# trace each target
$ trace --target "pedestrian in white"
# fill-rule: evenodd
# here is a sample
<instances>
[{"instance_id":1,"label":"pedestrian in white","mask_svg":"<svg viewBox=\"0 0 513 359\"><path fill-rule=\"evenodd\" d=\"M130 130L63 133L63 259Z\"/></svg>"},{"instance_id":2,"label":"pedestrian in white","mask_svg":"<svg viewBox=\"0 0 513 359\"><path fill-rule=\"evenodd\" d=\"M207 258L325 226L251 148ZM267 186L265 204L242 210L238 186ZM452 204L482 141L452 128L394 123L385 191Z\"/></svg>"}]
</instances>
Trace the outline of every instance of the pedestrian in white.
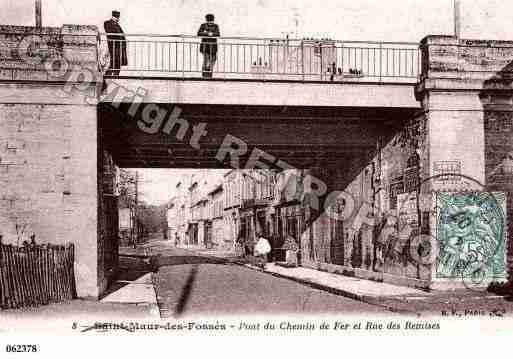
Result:
<instances>
[{"instance_id":1,"label":"pedestrian in white","mask_svg":"<svg viewBox=\"0 0 513 359\"><path fill-rule=\"evenodd\" d=\"M257 237L258 239L254 249L254 255L260 260L260 264L263 268L267 262L267 257L268 255L271 251L271 246L268 240L260 233L259 233Z\"/></svg>"}]
</instances>

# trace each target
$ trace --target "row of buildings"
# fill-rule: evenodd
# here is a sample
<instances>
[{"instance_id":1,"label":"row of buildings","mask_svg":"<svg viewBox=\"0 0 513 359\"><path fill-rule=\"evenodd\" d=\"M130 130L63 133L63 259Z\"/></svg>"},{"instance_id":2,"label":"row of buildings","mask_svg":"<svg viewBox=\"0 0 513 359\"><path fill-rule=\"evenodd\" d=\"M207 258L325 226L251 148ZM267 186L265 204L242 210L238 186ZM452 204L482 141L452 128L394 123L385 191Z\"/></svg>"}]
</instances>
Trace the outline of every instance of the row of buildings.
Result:
<instances>
[{"instance_id":1,"label":"row of buildings","mask_svg":"<svg viewBox=\"0 0 513 359\"><path fill-rule=\"evenodd\" d=\"M343 223L332 216L318 220L320 212L315 212L304 201L304 179L310 170L291 170L279 173L269 170L236 170L228 171L219 176L212 176L208 170L201 171L182 180L176 186L176 194L169 202L167 212L168 238L180 247L195 248L204 248L226 252L237 252L237 243L255 243L258 236L262 235L269 240L273 249L271 259L275 261L285 260L285 251L282 247L286 239L294 238L299 248L299 264L311 264L317 261L342 265L350 260L344 254L344 244Z\"/></svg>"},{"instance_id":2,"label":"row of buildings","mask_svg":"<svg viewBox=\"0 0 513 359\"><path fill-rule=\"evenodd\" d=\"M279 184L282 174L267 170L232 170L214 178L206 171L200 172L187 178L176 185L176 195L169 203L167 212L168 230L168 237L179 246L202 248L209 248L222 251L236 251L236 242L252 242L260 234L270 239L275 250L274 256L280 256L280 246L286 236L291 235L295 238L299 238L301 223L300 216L301 210L293 210L293 206L299 206L299 201L284 201Z\"/></svg>"},{"instance_id":3,"label":"row of buildings","mask_svg":"<svg viewBox=\"0 0 513 359\"><path fill-rule=\"evenodd\" d=\"M167 213L169 237L179 246L236 252L240 243L254 243L259 234L269 239L272 249L271 261L285 261L284 242L288 247L291 238L298 244L298 265L340 273L352 273L356 276L378 280L392 278L398 283L423 286L431 274L429 267L411 259L409 243L401 246L395 244L396 236L388 236L385 242L379 240L384 227L394 225L387 222L388 214L397 214L398 223L406 221L414 231L423 230L424 220L420 223L417 214L415 196L419 182L420 168L419 157L409 142L405 144L392 142L379 151L372 160L363 166L357 159L346 161L345 166L317 166L280 172L256 169L252 170L238 169L230 170L213 180L207 170L178 183L175 196L169 203ZM343 190L346 196L332 198L315 208L312 204L312 197L307 188L314 188L307 181L313 178L320 179L328 189L327 193L335 193ZM364 217L373 219L373 225L368 225Z\"/></svg>"}]
</instances>

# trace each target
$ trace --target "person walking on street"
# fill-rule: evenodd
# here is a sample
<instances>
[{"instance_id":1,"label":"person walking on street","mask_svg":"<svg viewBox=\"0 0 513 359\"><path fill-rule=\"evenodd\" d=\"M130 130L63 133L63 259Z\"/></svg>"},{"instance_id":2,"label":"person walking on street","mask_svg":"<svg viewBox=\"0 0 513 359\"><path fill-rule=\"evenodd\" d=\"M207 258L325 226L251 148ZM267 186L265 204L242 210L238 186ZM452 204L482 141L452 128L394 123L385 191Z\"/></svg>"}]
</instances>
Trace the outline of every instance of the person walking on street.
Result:
<instances>
[{"instance_id":1,"label":"person walking on street","mask_svg":"<svg viewBox=\"0 0 513 359\"><path fill-rule=\"evenodd\" d=\"M244 257L246 256L245 243L244 237L241 231L240 231L237 237L235 245L236 251L236 255L239 257Z\"/></svg>"},{"instance_id":2,"label":"person walking on street","mask_svg":"<svg viewBox=\"0 0 513 359\"><path fill-rule=\"evenodd\" d=\"M120 12L115 10L116 11L112 11L112 18L104 22L104 29L107 34L107 40L110 57L110 66L104 75L112 77L118 77L120 72L121 66L127 66L128 64L126 44L126 41L123 30L119 24Z\"/></svg>"},{"instance_id":3,"label":"person walking on street","mask_svg":"<svg viewBox=\"0 0 513 359\"><path fill-rule=\"evenodd\" d=\"M263 269L268 261L268 255L271 251L271 246L269 242L263 235L264 234L259 233L257 236L257 243L255 244L254 253L255 257L257 257L258 261L258 263Z\"/></svg>"},{"instance_id":4,"label":"person walking on street","mask_svg":"<svg viewBox=\"0 0 513 359\"><path fill-rule=\"evenodd\" d=\"M285 250L285 260L288 266L295 267L298 265L298 258L299 246L292 232L289 232L283 244L282 249Z\"/></svg>"},{"instance_id":5,"label":"person walking on street","mask_svg":"<svg viewBox=\"0 0 513 359\"><path fill-rule=\"evenodd\" d=\"M218 48L217 41L216 37L220 37L220 31L218 25L214 23L214 14L206 14L206 22L201 25L198 31L197 36L202 37L200 48L200 52L202 53L203 57L202 76L205 78L212 78L213 68L217 59L217 52Z\"/></svg>"},{"instance_id":6,"label":"person walking on street","mask_svg":"<svg viewBox=\"0 0 513 359\"><path fill-rule=\"evenodd\" d=\"M244 245L245 257L253 256L254 254L254 245L255 245L254 241L251 237L247 236L249 237L244 237Z\"/></svg>"}]
</instances>

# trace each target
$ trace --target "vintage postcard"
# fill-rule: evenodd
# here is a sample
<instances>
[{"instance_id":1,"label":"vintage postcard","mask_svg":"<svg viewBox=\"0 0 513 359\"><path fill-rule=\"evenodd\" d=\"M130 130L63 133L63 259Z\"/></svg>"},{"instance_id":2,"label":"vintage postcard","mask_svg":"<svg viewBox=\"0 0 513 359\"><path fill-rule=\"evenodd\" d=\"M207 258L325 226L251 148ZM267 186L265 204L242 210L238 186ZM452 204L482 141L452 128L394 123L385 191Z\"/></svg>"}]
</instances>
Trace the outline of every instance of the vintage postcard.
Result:
<instances>
[{"instance_id":1,"label":"vintage postcard","mask_svg":"<svg viewBox=\"0 0 513 359\"><path fill-rule=\"evenodd\" d=\"M302 350L302 337L323 337L362 349L369 345L380 354L382 336L418 339L427 336L446 340L457 333L469 343L513 335L513 24L511 18L513 4L493 0L375 1L328 0L322 3L297 0L206 0L128 1L0 0L0 358L41 358L78 357L121 355L130 358L145 355L148 344L158 352L178 343L209 356L224 338L238 336L237 343L257 356L262 350L294 356L309 353L315 346ZM294 354L273 338L296 339ZM470 356L478 352L463 343Z\"/></svg>"}]
</instances>

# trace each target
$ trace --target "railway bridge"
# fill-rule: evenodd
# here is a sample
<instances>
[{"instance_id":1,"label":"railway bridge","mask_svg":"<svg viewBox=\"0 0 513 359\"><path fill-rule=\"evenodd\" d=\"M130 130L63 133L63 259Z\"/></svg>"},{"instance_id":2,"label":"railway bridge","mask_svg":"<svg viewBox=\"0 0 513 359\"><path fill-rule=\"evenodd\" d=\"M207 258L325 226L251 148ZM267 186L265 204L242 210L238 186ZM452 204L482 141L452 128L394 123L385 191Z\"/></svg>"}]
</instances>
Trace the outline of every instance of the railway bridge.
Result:
<instances>
[{"instance_id":1,"label":"railway bridge","mask_svg":"<svg viewBox=\"0 0 513 359\"><path fill-rule=\"evenodd\" d=\"M513 42L464 40L449 36L427 36L419 44L403 43L357 42L315 39L219 38L217 59L212 78L203 78L199 39L190 35L126 34L128 65L116 76L105 76L106 36L92 26L66 25L61 28L0 27L1 58L0 69L0 226L4 241L15 243L32 231L40 241L54 243L75 242L77 291L80 297L98 298L105 290L115 270L117 248L112 213L116 212L115 168L243 168L308 169L313 177L308 191L321 198L334 191L348 191L359 202L371 202L378 212L397 211L397 198L419 190L426 193L504 192L502 207L509 232L502 233L504 257L511 253L511 217L513 182L513 101L511 67ZM434 264L424 272L400 277L392 271L378 279L430 287L445 282L437 276ZM426 208L422 225L429 234L437 231ZM362 268L356 275L370 275ZM26 233L16 232L22 225Z\"/></svg>"}]
</instances>

